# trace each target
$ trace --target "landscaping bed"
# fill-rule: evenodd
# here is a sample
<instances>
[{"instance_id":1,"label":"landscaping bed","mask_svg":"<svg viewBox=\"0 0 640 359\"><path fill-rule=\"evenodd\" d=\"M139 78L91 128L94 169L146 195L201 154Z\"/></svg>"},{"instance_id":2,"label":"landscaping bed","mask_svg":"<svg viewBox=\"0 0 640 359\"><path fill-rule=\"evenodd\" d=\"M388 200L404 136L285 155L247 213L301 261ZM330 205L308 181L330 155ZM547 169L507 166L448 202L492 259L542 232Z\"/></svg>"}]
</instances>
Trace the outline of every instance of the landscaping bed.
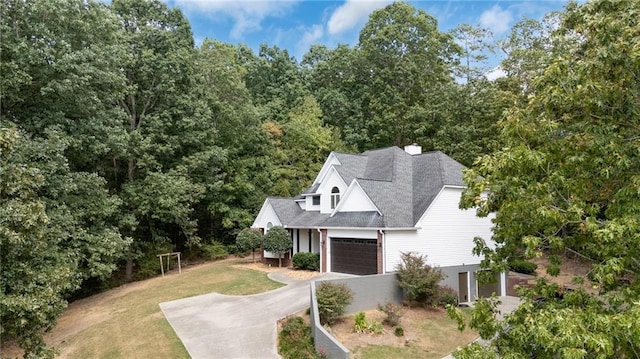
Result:
<instances>
[{"instance_id":1,"label":"landscaping bed","mask_svg":"<svg viewBox=\"0 0 640 359\"><path fill-rule=\"evenodd\" d=\"M462 332L458 331L456 323L448 317L444 309L425 309L421 307L402 307L399 327L403 327L404 335L397 337L394 328L386 325L382 326L385 331L381 334L358 333L354 332L355 314L340 318L331 328L332 335L351 351L351 358L359 358L363 359L372 358L441 358L450 353L459 346L470 343L477 337L477 333L469 329ZM382 322L386 316L381 310L369 310L364 313L368 321Z\"/></svg>"}]
</instances>

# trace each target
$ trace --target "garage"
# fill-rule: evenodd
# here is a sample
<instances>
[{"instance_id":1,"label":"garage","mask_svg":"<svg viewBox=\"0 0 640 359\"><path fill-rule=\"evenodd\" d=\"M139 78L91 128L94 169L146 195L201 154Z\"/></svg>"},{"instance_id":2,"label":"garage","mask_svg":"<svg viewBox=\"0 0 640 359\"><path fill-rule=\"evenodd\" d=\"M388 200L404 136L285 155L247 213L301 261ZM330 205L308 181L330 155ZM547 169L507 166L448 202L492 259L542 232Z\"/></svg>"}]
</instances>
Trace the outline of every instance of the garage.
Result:
<instances>
[{"instance_id":1,"label":"garage","mask_svg":"<svg viewBox=\"0 0 640 359\"><path fill-rule=\"evenodd\" d=\"M478 297L482 297L487 298L492 296L492 294L499 295L500 295L501 291L501 285L500 278L501 280L500 274L496 274L496 280L492 283L486 283L482 284L478 283Z\"/></svg>"},{"instance_id":2,"label":"garage","mask_svg":"<svg viewBox=\"0 0 640 359\"><path fill-rule=\"evenodd\" d=\"M377 239L336 238L331 238L331 271L336 272L361 275L377 274Z\"/></svg>"}]
</instances>

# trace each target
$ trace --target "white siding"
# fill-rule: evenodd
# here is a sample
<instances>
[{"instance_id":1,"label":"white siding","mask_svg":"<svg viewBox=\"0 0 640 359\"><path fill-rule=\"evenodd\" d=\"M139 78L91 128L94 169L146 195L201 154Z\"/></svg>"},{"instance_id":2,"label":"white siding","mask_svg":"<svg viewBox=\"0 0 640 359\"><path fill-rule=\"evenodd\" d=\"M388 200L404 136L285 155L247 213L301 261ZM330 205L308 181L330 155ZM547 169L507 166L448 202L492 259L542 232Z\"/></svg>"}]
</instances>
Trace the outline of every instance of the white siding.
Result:
<instances>
[{"instance_id":1,"label":"white siding","mask_svg":"<svg viewBox=\"0 0 640 359\"><path fill-rule=\"evenodd\" d=\"M387 231L385 238L385 271L394 271L399 261L400 252L412 251L427 255L428 264L441 267L460 265L479 264L482 258L472 255L474 237L479 236L486 240L489 244L492 234L491 230L492 226L491 217L481 218L476 217L474 209L466 210L459 209L458 205L462 192L462 188L452 188L444 187L415 227L420 227L415 231Z\"/></svg>"},{"instance_id":2,"label":"white siding","mask_svg":"<svg viewBox=\"0 0 640 359\"><path fill-rule=\"evenodd\" d=\"M350 238L371 239L377 239L377 230L360 230L338 229L329 229L327 232L327 236L330 238L334 237L335 238Z\"/></svg>"},{"instance_id":3,"label":"white siding","mask_svg":"<svg viewBox=\"0 0 640 359\"><path fill-rule=\"evenodd\" d=\"M331 207L331 191L333 187L338 187L340 191L340 196L344 195L347 188L347 186L337 172L332 168L327 174L318 189L318 192L321 193L321 200L320 213L330 213L334 211Z\"/></svg>"},{"instance_id":4,"label":"white siding","mask_svg":"<svg viewBox=\"0 0 640 359\"><path fill-rule=\"evenodd\" d=\"M267 228L267 223L271 222L273 226L280 226L281 224L273 208L267 199L263 205L259 213L251 227L254 228Z\"/></svg>"},{"instance_id":5,"label":"white siding","mask_svg":"<svg viewBox=\"0 0 640 359\"><path fill-rule=\"evenodd\" d=\"M324 181L324 177L331 169L334 165L341 165L340 161L335 157L334 152L330 153L328 157L313 183L315 184Z\"/></svg>"},{"instance_id":6,"label":"white siding","mask_svg":"<svg viewBox=\"0 0 640 359\"><path fill-rule=\"evenodd\" d=\"M305 196L305 205L304 210L307 211L319 211L320 209L320 205L313 205L313 197L316 195L308 195L310 196Z\"/></svg>"},{"instance_id":7,"label":"white siding","mask_svg":"<svg viewBox=\"0 0 640 359\"><path fill-rule=\"evenodd\" d=\"M338 210L340 212L348 212L371 211L377 211L377 209L370 199L363 190L359 184L354 180L351 185L341 199Z\"/></svg>"}]
</instances>

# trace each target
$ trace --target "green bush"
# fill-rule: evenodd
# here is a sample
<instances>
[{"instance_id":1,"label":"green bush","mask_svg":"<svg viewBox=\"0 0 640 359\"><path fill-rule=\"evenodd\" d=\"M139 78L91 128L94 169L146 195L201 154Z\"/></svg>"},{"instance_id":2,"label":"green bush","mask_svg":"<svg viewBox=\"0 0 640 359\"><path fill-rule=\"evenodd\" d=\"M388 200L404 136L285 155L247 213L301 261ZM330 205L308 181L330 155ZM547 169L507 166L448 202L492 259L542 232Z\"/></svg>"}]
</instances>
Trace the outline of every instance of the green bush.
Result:
<instances>
[{"instance_id":1,"label":"green bush","mask_svg":"<svg viewBox=\"0 0 640 359\"><path fill-rule=\"evenodd\" d=\"M319 271L320 258L319 253L299 252L293 256L292 261L294 269L303 270Z\"/></svg>"},{"instance_id":2,"label":"green bush","mask_svg":"<svg viewBox=\"0 0 640 359\"><path fill-rule=\"evenodd\" d=\"M456 306L458 303L458 293L452 288L448 286L439 287L437 297L437 305L444 308L448 305Z\"/></svg>"},{"instance_id":3,"label":"green bush","mask_svg":"<svg viewBox=\"0 0 640 359\"><path fill-rule=\"evenodd\" d=\"M204 244L201 246L204 258L212 260L222 259L227 258L229 254L225 245L221 243L217 242L213 242L210 244Z\"/></svg>"},{"instance_id":4,"label":"green bush","mask_svg":"<svg viewBox=\"0 0 640 359\"><path fill-rule=\"evenodd\" d=\"M353 298L353 292L344 284L338 284L327 282L321 282L316 289L316 296L318 307L318 311L321 324L326 324L331 325L339 317L344 314L346 308L351 302Z\"/></svg>"},{"instance_id":5,"label":"green bush","mask_svg":"<svg viewBox=\"0 0 640 359\"><path fill-rule=\"evenodd\" d=\"M397 267L398 279L398 284L403 290L406 302L417 302L426 305L432 305L437 302L438 284L444 277L441 271L426 264L426 256L417 254L412 252L403 252L401 255L401 262Z\"/></svg>"},{"instance_id":6,"label":"green bush","mask_svg":"<svg viewBox=\"0 0 640 359\"><path fill-rule=\"evenodd\" d=\"M367 330L368 324L365 317L365 313L364 312L360 312L356 314L354 319L355 321L354 327L354 331L357 333L363 333Z\"/></svg>"},{"instance_id":7,"label":"green bush","mask_svg":"<svg viewBox=\"0 0 640 359\"><path fill-rule=\"evenodd\" d=\"M169 253L173 251L173 247L171 243L165 242L160 242L143 244L140 249L134 262L135 263L134 278L136 280L143 280L157 275L161 273L159 258L157 256L158 254ZM177 269L177 260L171 258L170 268ZM167 267L166 257L163 257L163 264L165 271Z\"/></svg>"},{"instance_id":8,"label":"green bush","mask_svg":"<svg viewBox=\"0 0 640 359\"><path fill-rule=\"evenodd\" d=\"M404 331L403 327L399 326L395 328L394 332L395 336L400 337L404 336Z\"/></svg>"},{"instance_id":9,"label":"green bush","mask_svg":"<svg viewBox=\"0 0 640 359\"><path fill-rule=\"evenodd\" d=\"M394 304L388 301L384 304L379 304L378 309L383 312L387 315L383 322L383 323L393 327L393 326L397 326L400 322L401 315L400 310L400 306Z\"/></svg>"},{"instance_id":10,"label":"green bush","mask_svg":"<svg viewBox=\"0 0 640 359\"><path fill-rule=\"evenodd\" d=\"M239 232L236 238L236 246L238 250L251 252L253 262L256 263L255 252L262 247L264 236L260 232L254 229L249 228L245 228Z\"/></svg>"},{"instance_id":11,"label":"green bush","mask_svg":"<svg viewBox=\"0 0 640 359\"><path fill-rule=\"evenodd\" d=\"M534 263L518 258L517 258L515 259L514 259L509 263L509 267L510 271L516 272L524 274L534 274L536 269L537 269L537 265Z\"/></svg>"},{"instance_id":12,"label":"green bush","mask_svg":"<svg viewBox=\"0 0 640 359\"><path fill-rule=\"evenodd\" d=\"M303 317L295 316L284 319L282 323L282 328L279 334L278 349L281 356L285 359L312 359L323 358L323 355L316 352L312 336L310 327L304 323Z\"/></svg>"},{"instance_id":13,"label":"green bush","mask_svg":"<svg viewBox=\"0 0 640 359\"><path fill-rule=\"evenodd\" d=\"M355 317L354 331L357 333L365 333L378 334L382 334L384 331L382 323L375 321L370 321L366 320L365 313L360 311Z\"/></svg>"}]
</instances>

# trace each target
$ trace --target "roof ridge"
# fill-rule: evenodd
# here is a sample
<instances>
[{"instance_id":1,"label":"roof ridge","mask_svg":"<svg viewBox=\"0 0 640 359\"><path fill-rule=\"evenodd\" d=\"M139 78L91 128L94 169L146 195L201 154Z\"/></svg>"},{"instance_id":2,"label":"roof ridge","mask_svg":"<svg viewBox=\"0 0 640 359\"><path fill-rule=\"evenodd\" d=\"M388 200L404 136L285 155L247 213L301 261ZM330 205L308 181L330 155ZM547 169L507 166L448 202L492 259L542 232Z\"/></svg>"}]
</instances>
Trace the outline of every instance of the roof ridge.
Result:
<instances>
[{"instance_id":1,"label":"roof ridge","mask_svg":"<svg viewBox=\"0 0 640 359\"><path fill-rule=\"evenodd\" d=\"M443 166L443 163L439 154L442 154L442 152L438 151L436 153L436 157L438 162L440 179L443 186L445 183L445 170Z\"/></svg>"}]
</instances>

